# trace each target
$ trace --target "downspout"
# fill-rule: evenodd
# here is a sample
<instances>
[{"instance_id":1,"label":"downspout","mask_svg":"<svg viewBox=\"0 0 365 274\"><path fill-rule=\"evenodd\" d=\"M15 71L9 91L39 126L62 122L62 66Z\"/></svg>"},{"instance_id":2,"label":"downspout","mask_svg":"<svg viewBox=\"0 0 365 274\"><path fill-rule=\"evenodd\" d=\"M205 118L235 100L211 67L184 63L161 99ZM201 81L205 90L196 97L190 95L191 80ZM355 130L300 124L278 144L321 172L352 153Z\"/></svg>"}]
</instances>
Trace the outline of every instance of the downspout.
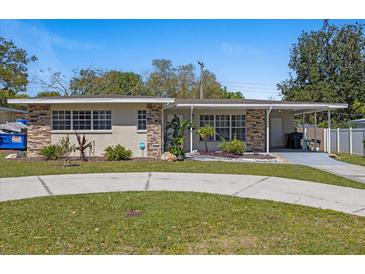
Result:
<instances>
[{"instance_id":1,"label":"downspout","mask_svg":"<svg viewBox=\"0 0 365 274\"><path fill-rule=\"evenodd\" d=\"M271 107L267 109L266 116L266 153L268 154L270 153L269 144L270 144L269 139L270 139L269 136L270 132L269 131L269 116L271 112L272 108L273 107Z\"/></svg>"}]
</instances>

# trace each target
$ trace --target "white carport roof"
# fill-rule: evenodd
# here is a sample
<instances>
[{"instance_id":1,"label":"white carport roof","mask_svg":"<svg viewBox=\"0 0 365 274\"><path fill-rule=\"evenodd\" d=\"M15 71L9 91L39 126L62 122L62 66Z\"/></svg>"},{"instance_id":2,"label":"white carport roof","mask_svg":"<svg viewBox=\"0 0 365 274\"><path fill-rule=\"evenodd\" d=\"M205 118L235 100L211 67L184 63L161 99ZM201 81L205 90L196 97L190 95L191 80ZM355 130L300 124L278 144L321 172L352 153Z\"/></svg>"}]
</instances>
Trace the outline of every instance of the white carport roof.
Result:
<instances>
[{"instance_id":1,"label":"white carport roof","mask_svg":"<svg viewBox=\"0 0 365 274\"><path fill-rule=\"evenodd\" d=\"M349 106L347 104L335 103L319 103L297 102L291 102L277 101L267 100L245 99L236 100L226 99L192 99L188 100L182 99L177 99L175 103L168 107L183 108L188 108L193 107L194 109L199 108L206 109L213 108L226 109L224 108L237 109L243 108L246 109L269 109L292 110L296 114L300 114L314 112L324 111L330 109L345 109Z\"/></svg>"}]
</instances>

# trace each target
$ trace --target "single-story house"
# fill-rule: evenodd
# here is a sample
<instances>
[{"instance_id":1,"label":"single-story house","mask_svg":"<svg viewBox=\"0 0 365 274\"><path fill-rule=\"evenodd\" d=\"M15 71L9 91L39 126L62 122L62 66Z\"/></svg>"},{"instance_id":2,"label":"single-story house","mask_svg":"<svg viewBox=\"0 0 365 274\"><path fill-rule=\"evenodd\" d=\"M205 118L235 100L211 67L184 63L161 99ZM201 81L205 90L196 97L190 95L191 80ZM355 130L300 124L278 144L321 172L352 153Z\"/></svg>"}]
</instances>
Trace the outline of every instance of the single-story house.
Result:
<instances>
[{"instance_id":1,"label":"single-story house","mask_svg":"<svg viewBox=\"0 0 365 274\"><path fill-rule=\"evenodd\" d=\"M317 103L300 103L265 100L241 99L180 99L144 96L140 97L104 95L105 96L86 96L52 97L17 99L9 99L8 103L26 105L29 113L28 142L28 157L37 156L40 149L44 146L52 143L56 143L63 137L67 135L75 142L74 130L86 134L87 139L95 141L95 155L102 155L106 146L120 144L132 150L134 157L142 157L142 152L139 146L141 142L146 144L145 156L156 158L160 157L164 149L164 134L166 134L166 125L175 115L181 118L193 121L196 128L209 124L215 128L215 135L209 142L209 150L217 150L222 137L228 141L235 136L245 141L249 150L269 153L271 148L279 148L285 145L285 133L294 132L294 115L312 112L328 111L329 118L331 109L342 109L347 108L347 104ZM186 152L204 149L204 145L195 131L186 132L185 147Z\"/></svg>"},{"instance_id":2,"label":"single-story house","mask_svg":"<svg viewBox=\"0 0 365 274\"><path fill-rule=\"evenodd\" d=\"M359 119L350 121L350 124L353 125L354 125L358 128L365 128L365 118L361 118L363 119Z\"/></svg>"},{"instance_id":3,"label":"single-story house","mask_svg":"<svg viewBox=\"0 0 365 274\"><path fill-rule=\"evenodd\" d=\"M27 111L24 110L0 106L0 124L4 124L10 122L15 122L18 118L23 117L27 114Z\"/></svg>"}]
</instances>

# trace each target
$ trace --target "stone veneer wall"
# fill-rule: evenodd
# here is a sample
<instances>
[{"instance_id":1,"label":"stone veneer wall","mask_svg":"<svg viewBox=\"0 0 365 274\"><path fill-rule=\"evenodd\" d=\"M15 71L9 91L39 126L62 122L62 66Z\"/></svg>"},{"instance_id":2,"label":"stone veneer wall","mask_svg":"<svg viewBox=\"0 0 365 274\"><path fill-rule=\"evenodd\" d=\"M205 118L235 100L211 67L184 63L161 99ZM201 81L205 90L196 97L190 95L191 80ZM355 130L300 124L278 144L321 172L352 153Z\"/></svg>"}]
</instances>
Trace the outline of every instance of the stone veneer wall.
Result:
<instances>
[{"instance_id":1,"label":"stone veneer wall","mask_svg":"<svg viewBox=\"0 0 365 274\"><path fill-rule=\"evenodd\" d=\"M49 105L28 105L28 113L29 125L27 131L27 157L35 157L39 156L39 152L41 148L51 143L51 113Z\"/></svg>"},{"instance_id":2,"label":"stone veneer wall","mask_svg":"<svg viewBox=\"0 0 365 274\"><path fill-rule=\"evenodd\" d=\"M153 158L157 158L161 157L162 141L162 132L161 128L162 118L162 105L160 104L147 104L147 157Z\"/></svg>"},{"instance_id":3,"label":"stone veneer wall","mask_svg":"<svg viewBox=\"0 0 365 274\"><path fill-rule=\"evenodd\" d=\"M247 147L252 149L254 151L264 151L266 146L266 140L265 136L266 136L265 130L266 110L256 109L248 109L246 113L246 137Z\"/></svg>"}]
</instances>

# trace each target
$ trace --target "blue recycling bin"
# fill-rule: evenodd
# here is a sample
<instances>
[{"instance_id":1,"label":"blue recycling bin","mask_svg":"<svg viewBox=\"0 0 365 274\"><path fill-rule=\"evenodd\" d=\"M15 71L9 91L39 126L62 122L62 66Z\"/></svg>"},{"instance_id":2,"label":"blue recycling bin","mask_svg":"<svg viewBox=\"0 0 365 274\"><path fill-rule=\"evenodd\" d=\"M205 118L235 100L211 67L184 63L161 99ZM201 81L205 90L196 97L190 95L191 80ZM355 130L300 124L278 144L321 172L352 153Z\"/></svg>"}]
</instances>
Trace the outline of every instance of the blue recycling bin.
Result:
<instances>
[{"instance_id":1,"label":"blue recycling bin","mask_svg":"<svg viewBox=\"0 0 365 274\"><path fill-rule=\"evenodd\" d=\"M27 146L27 138L26 134L18 133L2 133L4 134L0 134L0 149L7 150L26 150Z\"/></svg>"}]
</instances>

